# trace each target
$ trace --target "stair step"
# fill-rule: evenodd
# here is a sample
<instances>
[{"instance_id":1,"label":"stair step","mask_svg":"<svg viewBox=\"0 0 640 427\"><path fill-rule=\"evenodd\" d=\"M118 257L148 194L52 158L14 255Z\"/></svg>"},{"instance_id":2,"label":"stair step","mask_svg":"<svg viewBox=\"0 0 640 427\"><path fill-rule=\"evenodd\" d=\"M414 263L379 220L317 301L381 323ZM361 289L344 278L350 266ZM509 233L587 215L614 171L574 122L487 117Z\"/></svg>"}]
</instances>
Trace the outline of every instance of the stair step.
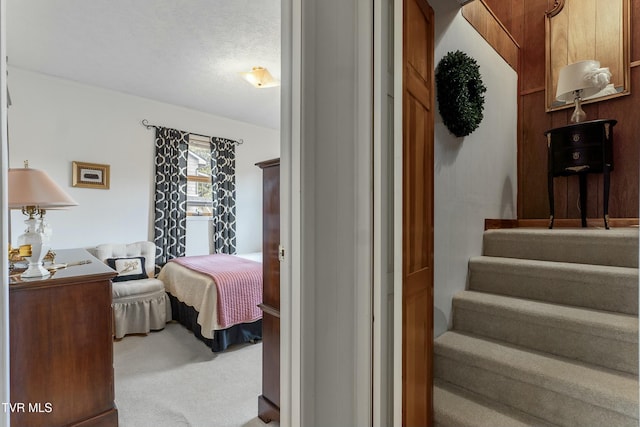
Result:
<instances>
[{"instance_id":1,"label":"stair step","mask_svg":"<svg viewBox=\"0 0 640 427\"><path fill-rule=\"evenodd\" d=\"M449 382L486 397L558 425L582 427L613 425L623 427L638 426L638 381L636 376L620 372L587 365L556 356L523 349L513 345L456 332L449 331L437 338L434 343L434 377Z\"/></svg>"},{"instance_id":2,"label":"stair step","mask_svg":"<svg viewBox=\"0 0 640 427\"><path fill-rule=\"evenodd\" d=\"M557 303L638 315L638 268L582 264L485 256L471 258L469 262L469 289Z\"/></svg>"},{"instance_id":3,"label":"stair step","mask_svg":"<svg viewBox=\"0 0 640 427\"><path fill-rule=\"evenodd\" d=\"M638 267L638 228L630 227L628 228L613 228L609 230L589 228L585 229L557 228L552 230L527 228L488 230L484 233L483 244L483 254L489 256L566 262L627 267Z\"/></svg>"},{"instance_id":4,"label":"stair step","mask_svg":"<svg viewBox=\"0 0 640 427\"><path fill-rule=\"evenodd\" d=\"M433 403L434 407L434 423L436 427L533 427L552 427L553 425L523 412L488 399L476 393L472 393L445 381L435 380L434 385Z\"/></svg>"},{"instance_id":5,"label":"stair step","mask_svg":"<svg viewBox=\"0 0 640 427\"><path fill-rule=\"evenodd\" d=\"M561 305L472 291L462 291L453 297L453 329L502 341L544 352L634 374L638 374L638 320L636 316Z\"/></svg>"}]
</instances>

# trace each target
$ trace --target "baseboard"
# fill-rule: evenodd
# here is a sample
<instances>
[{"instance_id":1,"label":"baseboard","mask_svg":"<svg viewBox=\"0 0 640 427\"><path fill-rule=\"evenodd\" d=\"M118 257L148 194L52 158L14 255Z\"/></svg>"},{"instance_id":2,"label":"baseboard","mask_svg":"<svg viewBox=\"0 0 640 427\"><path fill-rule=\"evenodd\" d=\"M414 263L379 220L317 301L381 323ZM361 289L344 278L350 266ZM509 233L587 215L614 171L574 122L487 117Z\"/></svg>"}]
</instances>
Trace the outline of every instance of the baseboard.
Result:
<instances>
[{"instance_id":1,"label":"baseboard","mask_svg":"<svg viewBox=\"0 0 640 427\"><path fill-rule=\"evenodd\" d=\"M485 230L495 229L514 228L526 227L531 228L548 228L549 224L549 218L543 219L485 219ZM611 227L638 227L640 223L639 218L610 218L609 223ZM554 221L554 228L581 228L581 221L579 218L573 219L562 219L556 218ZM587 227L594 228L604 228L604 219L600 218L591 218L587 220Z\"/></svg>"}]
</instances>

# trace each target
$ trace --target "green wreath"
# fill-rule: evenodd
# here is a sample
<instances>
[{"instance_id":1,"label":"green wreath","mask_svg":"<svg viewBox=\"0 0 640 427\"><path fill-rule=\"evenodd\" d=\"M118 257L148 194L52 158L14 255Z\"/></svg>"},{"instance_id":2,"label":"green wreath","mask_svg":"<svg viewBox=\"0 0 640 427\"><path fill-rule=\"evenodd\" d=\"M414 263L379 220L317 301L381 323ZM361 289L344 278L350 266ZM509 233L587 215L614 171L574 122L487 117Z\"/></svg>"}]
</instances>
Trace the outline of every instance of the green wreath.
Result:
<instances>
[{"instance_id":1,"label":"green wreath","mask_svg":"<svg viewBox=\"0 0 640 427\"><path fill-rule=\"evenodd\" d=\"M469 135L478 127L483 118L484 94L487 90L482 81L477 62L466 54L458 50L454 52L450 52L442 58L436 69L435 75L439 110L445 125L451 133L458 137Z\"/></svg>"}]
</instances>

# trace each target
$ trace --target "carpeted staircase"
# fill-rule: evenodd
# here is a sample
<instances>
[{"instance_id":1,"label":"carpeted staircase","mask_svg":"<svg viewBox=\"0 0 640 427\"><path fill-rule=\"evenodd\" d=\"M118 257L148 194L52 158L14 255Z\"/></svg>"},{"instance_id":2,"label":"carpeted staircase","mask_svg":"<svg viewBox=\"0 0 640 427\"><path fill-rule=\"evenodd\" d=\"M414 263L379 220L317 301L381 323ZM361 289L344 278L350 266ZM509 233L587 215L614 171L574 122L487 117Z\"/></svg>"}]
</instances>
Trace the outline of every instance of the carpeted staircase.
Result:
<instances>
[{"instance_id":1,"label":"carpeted staircase","mask_svg":"<svg viewBox=\"0 0 640 427\"><path fill-rule=\"evenodd\" d=\"M434 419L437 427L564 426L589 427L638 426L638 229L538 229L510 229L485 231L482 256L469 260L469 289L459 293L453 298L453 329L438 337L434 344Z\"/></svg>"}]
</instances>

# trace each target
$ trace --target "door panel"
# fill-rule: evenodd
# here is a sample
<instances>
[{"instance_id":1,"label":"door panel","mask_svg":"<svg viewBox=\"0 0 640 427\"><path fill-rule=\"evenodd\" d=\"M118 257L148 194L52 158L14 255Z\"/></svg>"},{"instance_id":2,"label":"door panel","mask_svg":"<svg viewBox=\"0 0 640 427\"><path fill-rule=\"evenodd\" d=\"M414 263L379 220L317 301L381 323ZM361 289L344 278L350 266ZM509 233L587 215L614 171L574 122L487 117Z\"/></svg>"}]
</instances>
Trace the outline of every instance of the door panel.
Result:
<instances>
[{"instance_id":1,"label":"door panel","mask_svg":"<svg viewBox=\"0 0 640 427\"><path fill-rule=\"evenodd\" d=\"M433 11L425 0L404 0L403 20L403 255L403 426L430 426L432 417L433 298L433 163L434 119L433 115L434 47Z\"/></svg>"}]
</instances>

